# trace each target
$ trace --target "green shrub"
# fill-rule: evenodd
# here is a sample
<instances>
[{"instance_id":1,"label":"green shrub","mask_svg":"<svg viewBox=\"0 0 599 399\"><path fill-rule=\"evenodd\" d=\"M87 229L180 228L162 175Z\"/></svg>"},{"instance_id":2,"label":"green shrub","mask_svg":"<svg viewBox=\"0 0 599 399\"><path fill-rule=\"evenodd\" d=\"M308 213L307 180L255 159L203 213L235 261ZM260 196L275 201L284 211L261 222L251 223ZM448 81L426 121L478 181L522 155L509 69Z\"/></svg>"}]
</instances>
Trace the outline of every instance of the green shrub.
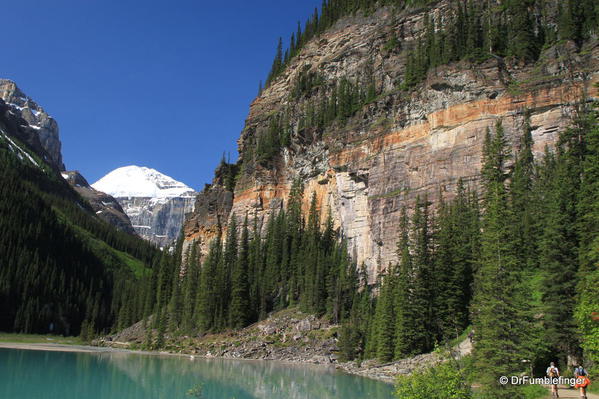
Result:
<instances>
[{"instance_id":1,"label":"green shrub","mask_svg":"<svg viewBox=\"0 0 599 399\"><path fill-rule=\"evenodd\" d=\"M548 393L547 389L540 385L526 385L522 387L522 392L524 396L525 399L535 399L547 397Z\"/></svg>"},{"instance_id":2,"label":"green shrub","mask_svg":"<svg viewBox=\"0 0 599 399\"><path fill-rule=\"evenodd\" d=\"M448 361L415 373L409 376L398 376L396 387L395 396L402 399L468 399L472 398L472 392L469 384L467 384L463 374L457 362L452 361Z\"/></svg>"}]
</instances>

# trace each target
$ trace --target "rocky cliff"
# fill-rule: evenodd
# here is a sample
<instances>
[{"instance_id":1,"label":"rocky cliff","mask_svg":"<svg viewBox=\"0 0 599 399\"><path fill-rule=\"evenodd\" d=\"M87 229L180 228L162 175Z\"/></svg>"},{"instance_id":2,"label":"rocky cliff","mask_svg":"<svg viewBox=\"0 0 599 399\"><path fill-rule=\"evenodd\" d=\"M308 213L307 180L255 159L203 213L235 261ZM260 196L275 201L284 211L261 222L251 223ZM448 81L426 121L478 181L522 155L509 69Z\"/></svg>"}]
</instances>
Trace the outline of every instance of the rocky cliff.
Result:
<instances>
[{"instance_id":1,"label":"rocky cliff","mask_svg":"<svg viewBox=\"0 0 599 399\"><path fill-rule=\"evenodd\" d=\"M89 202L97 216L120 230L130 234L136 234L130 220L123 210L121 206L115 198L103 192L98 191L91 187L85 178L77 171L62 172L63 178L73 187L76 192Z\"/></svg>"},{"instance_id":2,"label":"rocky cliff","mask_svg":"<svg viewBox=\"0 0 599 399\"><path fill-rule=\"evenodd\" d=\"M179 236L186 214L193 212L196 193L189 187L151 168L132 166L115 169L91 186L95 189L110 194L117 200L131 221L138 235L162 247L166 247L172 244Z\"/></svg>"},{"instance_id":3,"label":"rocky cliff","mask_svg":"<svg viewBox=\"0 0 599 399\"><path fill-rule=\"evenodd\" d=\"M299 178L304 184L305 209L315 192L321 210L331 209L336 224L348 240L350 252L358 262L366 265L371 281L375 279L380 269L395 261L400 209L420 195L436 201L440 192L446 197L452 197L459 178L474 186L478 183L485 130L501 120L511 144L516 148L525 123L529 121L533 129L534 149L537 156L554 143L559 133L570 124L578 102L598 94L592 85L599 80L599 46L597 40L588 41L581 50L568 40L544 50L535 65L494 56L481 63L454 63L429 71L426 80L413 90L401 90L399 86L405 71L407 52L424 33L426 12L421 9L410 9L398 12L383 8L367 16L361 14L338 21L333 28L307 43L289 65L253 102L244 129L238 142L240 155L234 189L227 187L226 180L218 170L213 183L205 188L198 197L195 210L184 226L185 244L198 243L205 254L218 222L225 223L232 215L266 218L286 203L292 182ZM303 120L310 117L311 105L331 96L336 83L343 79L353 82L363 81L367 74L373 78L379 94L342 123L333 123L320 134L302 127ZM256 159L256 145L272 125L273 117L284 112L291 125L290 142L267 162ZM440 27L449 6L449 1L439 1L430 13ZM305 91L297 91L306 75L318 82Z\"/></svg>"},{"instance_id":4,"label":"rocky cliff","mask_svg":"<svg viewBox=\"0 0 599 399\"><path fill-rule=\"evenodd\" d=\"M131 234L136 234L130 221L116 200L111 196L92 188L81 174L76 171L65 172L62 157L58 125L56 121L43 110L44 109L22 92L14 82L6 79L0 79L0 113L4 117L0 127L9 135L24 143L51 167L56 170L61 172L63 178L74 188L77 193L87 200L98 217L121 230ZM18 146L13 141L12 146Z\"/></svg>"},{"instance_id":5,"label":"rocky cliff","mask_svg":"<svg viewBox=\"0 0 599 399\"><path fill-rule=\"evenodd\" d=\"M35 132L35 141L30 139L28 143L35 149L38 145L37 141L45 151L45 160L49 163L61 170L65 170L62 158L58 125L54 119L45 112L43 108L22 92L12 80L0 79L0 98L12 109L10 110L24 120L29 127Z\"/></svg>"}]
</instances>

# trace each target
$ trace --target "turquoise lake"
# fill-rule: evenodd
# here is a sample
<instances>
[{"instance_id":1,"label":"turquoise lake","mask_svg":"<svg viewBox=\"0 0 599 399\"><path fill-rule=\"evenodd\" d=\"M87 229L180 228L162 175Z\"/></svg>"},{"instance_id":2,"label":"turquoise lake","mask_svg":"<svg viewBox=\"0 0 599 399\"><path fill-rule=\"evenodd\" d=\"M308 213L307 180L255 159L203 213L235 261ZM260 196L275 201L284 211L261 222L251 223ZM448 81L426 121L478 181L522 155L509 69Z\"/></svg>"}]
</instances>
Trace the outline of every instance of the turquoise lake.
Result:
<instances>
[{"instance_id":1,"label":"turquoise lake","mask_svg":"<svg viewBox=\"0 0 599 399\"><path fill-rule=\"evenodd\" d=\"M392 398L392 386L384 383L341 373L324 367L296 365L264 361L242 361L215 359L191 359L184 357L143 355L115 352L91 353L59 352L31 350L0 349L0 398L5 399L151 399L155 398L174 399L204 398L235 399L263 398L274 399L325 399ZM201 386L201 395L194 396L190 390Z\"/></svg>"}]
</instances>

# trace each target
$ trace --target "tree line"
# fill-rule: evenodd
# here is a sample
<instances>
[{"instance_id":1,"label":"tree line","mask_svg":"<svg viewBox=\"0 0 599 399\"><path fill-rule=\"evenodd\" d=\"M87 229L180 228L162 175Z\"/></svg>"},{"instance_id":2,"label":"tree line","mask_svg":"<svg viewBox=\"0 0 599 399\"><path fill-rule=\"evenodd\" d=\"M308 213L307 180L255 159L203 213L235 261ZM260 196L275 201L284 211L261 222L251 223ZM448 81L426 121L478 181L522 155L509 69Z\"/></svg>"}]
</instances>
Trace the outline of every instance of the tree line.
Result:
<instances>
[{"instance_id":1,"label":"tree line","mask_svg":"<svg viewBox=\"0 0 599 399\"><path fill-rule=\"evenodd\" d=\"M516 387L498 385L496 377L524 372L522 360L529 360L539 371L550 359L565 365L569 356L599 363L596 347L598 332L591 315L599 307L597 292L599 197L599 131L596 112L581 105L572 127L562 132L555 148L547 148L540 160L533 157L531 128L527 116L519 134L510 143L500 121L485 133L481 186L471 187L459 180L454 197L447 202L439 192L435 207L429 197L418 197L413 207L402 209L396 262L386 266L376 285L368 286L364 268L351 262L345 242L333 226L330 211L323 219L314 195L307 215L300 210L304 194L301 183L294 183L287 207L272 215L265 225L255 217L250 224L247 214L241 221L232 216L225 231L220 227L205 260L200 264L196 246L189 249L183 266L167 253L143 283L143 302L138 312L149 325L146 343L152 347L164 346L165 334L207 333L241 328L266 317L271 312L294 306L340 324L339 350L343 360L377 358L384 362L428 352L461 336L470 327L474 330L476 377L493 397L520 397Z\"/></svg>"},{"instance_id":2,"label":"tree line","mask_svg":"<svg viewBox=\"0 0 599 399\"><path fill-rule=\"evenodd\" d=\"M423 34L408 46L399 42L395 32L384 46L384 52L407 48L404 73L397 82L400 88L410 90L423 81L431 69L457 61L481 62L492 57L509 57L528 63L537 61L542 49L564 40L573 40L579 48L596 33L599 22L599 12L593 0L569 0L565 2L549 2L538 0L512 0L504 2L499 6L492 2L478 2L470 0L456 0L451 3L449 12L439 16L429 12L425 13ZM306 141L310 142L317 139L334 123L341 125L365 105L375 100L381 91L376 84L372 64L367 64L361 78L354 79L342 78L329 83L316 71L302 70L294 82L291 91L290 101L297 104L303 99L303 106L283 109L270 118L268 129L256 133L257 137L247 148L256 148L248 151L257 163L266 164L282 149L291 144L291 133L295 131ZM340 18L359 12L368 13L382 6L391 6L398 11L413 6L427 6L430 1L415 1L395 0L383 1L359 0L324 0L320 14L317 9L306 23L303 32L300 26L291 36L289 48L283 51L283 41L279 40L273 65L267 80L267 85L283 72L291 60L309 40L327 30ZM327 95L314 96L314 91L327 91Z\"/></svg>"},{"instance_id":3,"label":"tree line","mask_svg":"<svg viewBox=\"0 0 599 399\"><path fill-rule=\"evenodd\" d=\"M535 62L539 57L542 49L561 40L573 40L579 48L587 40L599 29L599 13L593 0L571 0L555 3L536 0L509 0L498 6L490 2L478 2L469 0L454 2L449 16L442 19L427 14L424 23L424 33L416 42L413 48L408 54L402 86L406 88L412 87L424 80L428 71L433 68L464 59L470 61L481 62L490 57L508 57L527 62Z\"/></svg>"},{"instance_id":4,"label":"tree line","mask_svg":"<svg viewBox=\"0 0 599 399\"><path fill-rule=\"evenodd\" d=\"M355 80L351 80L345 77L340 79L330 87L330 96L310 96L313 90L323 85L322 77L313 72L305 71L301 72L292 91L291 97L295 99L303 96L307 97L300 109L300 114L296 121L292 120L293 108L289 106L271 116L269 120L268 128L250 137L250 144L244 150L244 154L250 159L261 164L266 164L270 161L284 148L290 145L293 132L297 129L297 137L301 137L305 144L315 142L321 138L327 128L334 124L344 125L349 118L365 105L375 100L380 93L375 82L372 64L367 64L360 78Z\"/></svg>"},{"instance_id":5,"label":"tree line","mask_svg":"<svg viewBox=\"0 0 599 399\"><path fill-rule=\"evenodd\" d=\"M250 225L248 215L239 221L234 214L228 222L226 232L220 225L206 258L200 264L197 246L192 246L185 255L186 262L183 266L177 261L178 257L165 254L160 264L143 282L143 295L131 294L143 297L145 302L142 314L148 324L146 343L149 347L159 347L164 344L165 334L202 334L244 327L267 316L270 312L296 306L306 312L328 317L336 323L348 317L353 298L361 285L356 265L352 263L345 245L334 228L329 212L325 219L314 194L308 212L305 216L300 208L305 194L299 181L293 185L287 207L276 212L264 223L255 217ZM178 249L180 255L182 250L181 244Z\"/></svg>"},{"instance_id":6,"label":"tree line","mask_svg":"<svg viewBox=\"0 0 599 399\"><path fill-rule=\"evenodd\" d=\"M346 359L366 359L376 357L383 362L429 351L460 336L469 325L473 328L475 345L473 377L492 398L514 398L523 397L519 387L498 384L498 376L527 372L523 360L529 361L541 375L549 361L555 361L564 368L570 359L584 360L591 370L599 365L599 328L596 323L596 311L599 307L597 284L599 277L599 183L599 130L596 111L581 108L572 127L561 133L556 148L547 148L544 156L538 160L533 158L531 128L526 122L516 145L509 143L500 120L493 130L487 130L483 154L482 181L479 195L459 184L455 198L448 203L440 200L435 212L431 212L427 199L417 199L410 219L405 209L401 213L401 229L397 252L398 262L389 266L379 285L379 295L370 302L368 293L352 309L341 330L340 349Z\"/></svg>"},{"instance_id":7,"label":"tree line","mask_svg":"<svg viewBox=\"0 0 599 399\"><path fill-rule=\"evenodd\" d=\"M418 39L407 60L404 87L410 87L421 81L429 68L464 59L480 61L492 56L511 57L527 61L536 61L542 48L562 40L572 39L579 47L597 31L599 24L599 12L593 0L569 0L562 2L550 2L539 0L509 0L498 5L493 2L479 2L471 0L453 0L449 14L436 21L433 15L426 14L424 35ZM301 50L305 44L331 27L340 19L358 12L369 13L380 7L391 6L397 11L414 6L425 6L435 1L419 0L324 0L320 10L315 9L313 14L306 22L303 29L298 21L297 32L291 34L288 48L283 49L283 39L279 39L271 69L266 80L266 87L283 72L288 64ZM397 38L393 37L390 42L399 45Z\"/></svg>"},{"instance_id":8,"label":"tree line","mask_svg":"<svg viewBox=\"0 0 599 399\"><path fill-rule=\"evenodd\" d=\"M27 333L49 333L69 335L93 335L112 330L123 302L120 298L121 289L126 286L134 286L140 273L144 272L158 254L158 250L147 242L119 231L95 217L91 207L50 167L39 168L18 158L6 141L0 139L0 254L0 330Z\"/></svg>"}]
</instances>

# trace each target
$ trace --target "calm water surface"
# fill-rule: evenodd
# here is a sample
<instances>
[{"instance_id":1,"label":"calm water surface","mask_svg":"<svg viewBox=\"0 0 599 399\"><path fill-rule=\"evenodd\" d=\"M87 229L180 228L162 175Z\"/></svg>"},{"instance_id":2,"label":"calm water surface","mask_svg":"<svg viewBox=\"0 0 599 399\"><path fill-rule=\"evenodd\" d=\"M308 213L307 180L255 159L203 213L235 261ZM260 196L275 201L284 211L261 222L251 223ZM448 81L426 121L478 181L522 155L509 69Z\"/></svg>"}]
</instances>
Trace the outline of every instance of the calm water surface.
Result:
<instances>
[{"instance_id":1,"label":"calm water surface","mask_svg":"<svg viewBox=\"0 0 599 399\"><path fill-rule=\"evenodd\" d=\"M348 375L319 367L256 361L240 361L216 359L191 359L182 357L141 355L124 353L80 353L6 349L0 349L0 399L150 399L154 398L177 399L187 399L195 397L188 395L189 390L201 384L203 393L202 398L235 399L261 398L276 399L325 399L392 398L392 386L372 380Z\"/></svg>"}]
</instances>

